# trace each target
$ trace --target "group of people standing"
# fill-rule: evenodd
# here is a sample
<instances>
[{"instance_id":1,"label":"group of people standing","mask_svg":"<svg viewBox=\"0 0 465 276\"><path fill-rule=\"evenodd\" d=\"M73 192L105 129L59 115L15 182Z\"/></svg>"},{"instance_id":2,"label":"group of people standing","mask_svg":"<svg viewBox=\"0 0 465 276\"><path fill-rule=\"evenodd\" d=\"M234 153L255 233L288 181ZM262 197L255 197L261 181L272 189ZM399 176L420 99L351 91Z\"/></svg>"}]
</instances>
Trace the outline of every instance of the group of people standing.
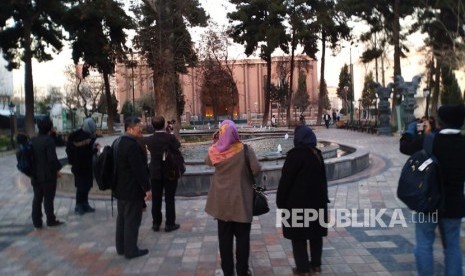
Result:
<instances>
[{"instance_id":1,"label":"group of people standing","mask_svg":"<svg viewBox=\"0 0 465 276\"><path fill-rule=\"evenodd\" d=\"M160 116L152 119L153 135L143 138L141 120L133 116L125 120L125 134L114 142L117 178L114 194L117 200L116 245L117 253L130 259L148 254L148 249L141 249L137 246L138 234L145 202L152 199L152 230L158 232L163 221L161 212L162 196L165 195L166 220L164 231L169 232L179 229L180 225L176 223L175 198L177 179L168 178L162 173L166 147L179 152L180 144L174 135L166 132L164 118ZM249 264L253 198L253 182L246 167L248 158L253 176L258 176L262 169L252 147L245 151L236 126L232 120L224 120L214 136L204 163L215 168L206 202L205 212L217 220L217 227L221 265L224 275L251 275ZM321 152L317 147L317 137L308 126L301 124L294 129L294 148L287 153L276 195L276 206L281 210L309 209L324 211L317 214L321 217L304 226L283 224L283 236L291 241L295 263L294 274L302 276L321 272L323 237L327 236L328 204L328 188L324 162ZM439 211L439 222L415 223L416 240L415 253L419 275L434 275L433 247L435 228L439 227L445 250L445 275L462 275L462 259L460 247L460 230L461 220L465 215L464 183L465 179L465 137L459 133L465 119L465 106L459 105L439 107L436 125L433 152L441 164L444 190L444 208ZM32 140L34 155L38 162L33 180L34 194L32 218L35 227L42 228L41 204L43 199L48 227L62 224L53 214L53 199L61 165L56 156L54 141L48 134L52 127L51 121L38 121L39 135ZM81 130L76 133L75 146L81 149L81 161L72 165L76 188L76 213L81 214L95 211L89 204L87 196L91 185L91 169L85 162L91 163L91 157L99 147L95 142L95 124L87 118ZM433 132L429 120L423 120L421 136L417 130L419 122L409 125L401 139L400 151L409 155L422 148L424 135ZM150 152L150 164L146 152ZM235 261L234 256L234 239L235 243Z\"/></svg>"},{"instance_id":2,"label":"group of people standing","mask_svg":"<svg viewBox=\"0 0 465 276\"><path fill-rule=\"evenodd\" d=\"M117 200L116 238L116 252L130 259L148 254L149 250L139 248L137 244L139 230L146 201L152 200L153 231L159 232L162 221L161 207L163 193L165 197L166 218L164 231L169 232L181 228L176 222L175 202L174 198L177 187L177 179L166 178L163 174L164 149L168 146L174 151L179 151L180 144L175 136L166 132L164 117L159 116L152 119L153 135L143 138L141 120L136 117L126 118L124 126L125 134L113 142L114 156L117 174L114 195ZM205 211L218 221L218 236L222 271L227 275L249 275L250 235L252 219L253 191L251 179L246 168L244 145L240 139L236 125L231 120L224 120L216 133L205 160L206 164L215 168L206 204ZM300 125L295 129L294 148L287 156L277 194L277 206L284 209L301 208L327 208L327 185L323 160L320 152L316 147L316 137L312 130L304 125ZM38 164L33 178L34 195L32 215L35 228L42 228L41 204L43 200L47 219L47 225L53 227L64 223L54 216L53 202L56 189L57 177L62 166L58 160L55 149L55 145L49 133L53 125L49 119L38 121L39 135L32 139L34 154ZM80 215L96 210L90 206L88 199L89 190L92 186L92 157L101 147L96 141L96 123L90 118L86 118L81 129L71 135L68 144L74 148L72 159L72 171L75 177L76 195L75 212ZM283 231L284 237L292 240L293 251L297 266L294 270L295 275L307 275L311 269L316 272L321 271L322 236L327 235L327 230L316 223L305 229L285 227ZM247 152L252 174L257 177L262 168L253 150L250 146ZM307 248L309 240L311 261L309 263ZM234 238L236 242L236 265L234 259ZM317 179L314 183L309 184L305 179ZM150 164L146 152L150 152Z\"/></svg>"}]
</instances>

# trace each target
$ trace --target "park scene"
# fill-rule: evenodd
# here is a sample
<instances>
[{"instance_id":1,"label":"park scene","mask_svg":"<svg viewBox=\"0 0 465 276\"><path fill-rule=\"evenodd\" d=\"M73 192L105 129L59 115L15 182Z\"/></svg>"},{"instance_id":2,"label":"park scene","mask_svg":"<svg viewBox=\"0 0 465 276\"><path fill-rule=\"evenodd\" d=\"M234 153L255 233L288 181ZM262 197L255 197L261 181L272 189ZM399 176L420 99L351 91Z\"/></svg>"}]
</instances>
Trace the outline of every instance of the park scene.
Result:
<instances>
[{"instance_id":1,"label":"park scene","mask_svg":"<svg viewBox=\"0 0 465 276\"><path fill-rule=\"evenodd\" d=\"M416 225L425 219L398 198L399 178L412 153L407 154L400 144L411 131L419 137L427 137L426 124L435 137L452 121L458 136L465 135L461 111L465 102L464 56L465 4L460 1L380 1L236 0L72 0L24 1L8 0L0 5L0 196L0 275L227 275L221 247L220 224L223 219L213 216L207 207L220 166L212 158L212 150L228 124L237 130L237 140L251 148L259 167L251 183L264 188L269 206L268 213L254 216L250 224L250 241L247 273L241 273L238 263L234 275L463 275L449 270L439 228L433 230L432 274L422 274L416 251ZM297 147L298 129L309 128L316 138L314 148L321 155L327 196L327 234L323 236L321 264L315 266L310 259L310 267L300 273L293 242L284 237L284 212L278 206L280 188L286 164ZM131 255L118 249L118 226L123 200L114 187L103 190L92 173L92 183L81 206L77 166L68 149L76 132L87 130L92 127L91 158L88 165L90 175L95 168L94 162L106 145L112 148L129 135L141 146L150 180L144 205L136 242L142 249ZM43 121L51 122L50 136L59 166L52 198L56 219L37 224L33 203L38 193L34 178L18 169L20 153L25 144L21 137L30 141L43 134ZM154 153L147 141L161 131L178 142L184 170L175 179L175 222L168 222L167 191L156 195L152 166ZM459 231L460 269L464 271L465 231ZM163 196L163 222L156 222L153 204ZM458 106L459 119L440 112L440 107ZM429 127L435 120L441 124L436 133ZM234 243L234 260L240 248L237 239ZM135 126L140 127L140 137L131 134ZM311 187L316 178L306 180ZM419 151L427 143L421 141ZM159 129L160 115L164 118Z\"/></svg>"}]
</instances>

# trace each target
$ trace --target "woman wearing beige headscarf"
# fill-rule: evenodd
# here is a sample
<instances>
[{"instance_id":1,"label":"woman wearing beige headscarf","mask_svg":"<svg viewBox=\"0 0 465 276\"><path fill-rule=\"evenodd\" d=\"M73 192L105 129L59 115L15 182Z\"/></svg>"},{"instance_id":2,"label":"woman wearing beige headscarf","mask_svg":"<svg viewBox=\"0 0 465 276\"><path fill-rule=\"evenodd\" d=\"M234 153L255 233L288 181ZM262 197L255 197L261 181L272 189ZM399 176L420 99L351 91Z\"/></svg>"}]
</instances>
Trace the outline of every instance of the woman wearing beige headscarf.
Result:
<instances>
[{"instance_id":1,"label":"woman wearing beige headscarf","mask_svg":"<svg viewBox=\"0 0 465 276\"><path fill-rule=\"evenodd\" d=\"M252 218L253 193L251 179L246 168L244 146L240 140L238 132L234 122L226 120L221 124L217 137L218 140L210 147L206 159L206 164L215 167L215 171L212 178L205 209L206 212L218 220L218 235L222 269L225 276L230 276L234 275L233 241L236 237L236 267L237 275L250 275L248 263L250 248L250 234ZM260 171L260 165L256 157L252 148L248 147L248 154L253 175L257 175Z\"/></svg>"}]
</instances>

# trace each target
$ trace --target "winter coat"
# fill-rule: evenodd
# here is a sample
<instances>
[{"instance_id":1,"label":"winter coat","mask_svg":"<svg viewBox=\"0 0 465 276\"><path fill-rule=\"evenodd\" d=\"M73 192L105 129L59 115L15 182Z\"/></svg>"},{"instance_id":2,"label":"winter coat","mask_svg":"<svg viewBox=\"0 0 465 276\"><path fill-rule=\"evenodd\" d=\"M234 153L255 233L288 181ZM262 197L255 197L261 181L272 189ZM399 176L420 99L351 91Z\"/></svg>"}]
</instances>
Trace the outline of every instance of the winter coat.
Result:
<instances>
[{"instance_id":1,"label":"winter coat","mask_svg":"<svg viewBox=\"0 0 465 276\"><path fill-rule=\"evenodd\" d=\"M56 183L57 179L57 172L61 170L62 166L57 157L55 143L52 137L48 135L44 134L39 134L38 136L34 137L31 141L33 149L34 163L34 171L32 179L32 184L34 185L37 183Z\"/></svg>"},{"instance_id":2,"label":"winter coat","mask_svg":"<svg viewBox=\"0 0 465 276\"><path fill-rule=\"evenodd\" d=\"M292 209L313 209L317 211L319 215L318 219L309 223L306 227L292 227L292 216L288 221L289 227L283 223L283 234L286 239L307 239L325 236L327 235L327 229L318 223L320 219L327 222L327 203L329 202L325 167L321 153L318 149L305 146L297 146L288 152L285 162L282 169L282 173L276 196L276 204L279 209L285 209L292 213ZM320 218L320 214L324 214L324 218ZM303 216L303 212L298 215Z\"/></svg>"},{"instance_id":3,"label":"winter coat","mask_svg":"<svg viewBox=\"0 0 465 276\"><path fill-rule=\"evenodd\" d=\"M170 152L175 152L181 156L180 147L180 143L175 136L175 135L167 133L163 131L157 131L152 135L143 139L150 153L151 158L149 167L150 171L150 178L156 180L161 180L163 176L162 175L162 158L163 152L166 147L170 147Z\"/></svg>"},{"instance_id":4,"label":"winter coat","mask_svg":"<svg viewBox=\"0 0 465 276\"><path fill-rule=\"evenodd\" d=\"M244 151L243 150L229 158L215 165L215 171L212 177L205 209L206 213L218 219L225 221L230 221L244 223L251 223L253 218L252 212L253 196L252 181L246 167ZM249 145L248 149L251 169L254 176L260 173L261 167L253 150ZM213 166L208 154L205 161L208 166Z\"/></svg>"},{"instance_id":5,"label":"winter coat","mask_svg":"<svg viewBox=\"0 0 465 276\"><path fill-rule=\"evenodd\" d=\"M117 179L116 188L114 194L117 199L121 200L134 201L143 200L146 192L150 190L150 183L146 156L138 141L137 141L135 137L128 135L123 135L118 145L118 148L116 156L116 170L117 174L116 179Z\"/></svg>"}]
</instances>

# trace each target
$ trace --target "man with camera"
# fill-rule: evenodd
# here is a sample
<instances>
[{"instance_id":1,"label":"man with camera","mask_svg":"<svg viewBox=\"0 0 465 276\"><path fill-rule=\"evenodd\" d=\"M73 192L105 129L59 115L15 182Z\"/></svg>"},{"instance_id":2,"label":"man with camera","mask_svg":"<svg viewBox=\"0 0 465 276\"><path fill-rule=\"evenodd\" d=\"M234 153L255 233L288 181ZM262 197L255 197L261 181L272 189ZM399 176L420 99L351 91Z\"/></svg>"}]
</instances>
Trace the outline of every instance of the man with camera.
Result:
<instances>
[{"instance_id":1,"label":"man with camera","mask_svg":"<svg viewBox=\"0 0 465 276\"><path fill-rule=\"evenodd\" d=\"M410 123L407 127L406 131L402 135L400 141L400 152L407 155L411 155L423 147L423 139L424 135L427 135L434 132L435 126L432 126L429 120L425 117L421 118L423 119L418 119Z\"/></svg>"}]
</instances>

